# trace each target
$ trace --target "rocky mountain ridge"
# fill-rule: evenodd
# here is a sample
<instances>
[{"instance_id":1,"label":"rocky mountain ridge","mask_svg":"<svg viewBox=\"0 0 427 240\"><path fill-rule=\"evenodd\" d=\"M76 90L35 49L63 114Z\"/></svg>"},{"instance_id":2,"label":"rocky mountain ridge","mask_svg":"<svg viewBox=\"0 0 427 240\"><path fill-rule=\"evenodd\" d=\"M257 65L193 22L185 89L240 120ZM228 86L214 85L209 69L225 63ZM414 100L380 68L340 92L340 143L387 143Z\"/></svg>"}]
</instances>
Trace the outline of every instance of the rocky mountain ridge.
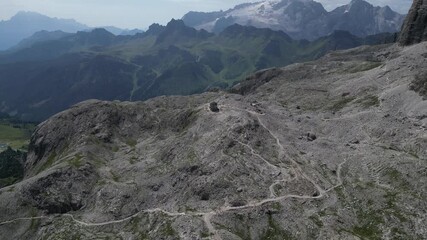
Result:
<instances>
[{"instance_id":1,"label":"rocky mountain ridge","mask_svg":"<svg viewBox=\"0 0 427 240\"><path fill-rule=\"evenodd\" d=\"M260 71L233 87L232 92L216 91L185 97L159 97L143 102L112 102L93 100L83 102L43 122L33 134L22 182L0 189L0 235L16 239L211 239L215 240L264 239L424 239L427 234L427 117L426 85L427 41L406 47L396 45L366 46L328 54L319 60Z\"/></svg>"},{"instance_id":2,"label":"rocky mountain ridge","mask_svg":"<svg viewBox=\"0 0 427 240\"><path fill-rule=\"evenodd\" d=\"M136 239L278 239L283 237L303 239L331 239L380 238L385 235L409 239L419 239L427 233L424 223L427 215L426 197L427 145L427 102L409 87L426 63L427 44L423 43L406 48L396 46L366 47L332 53L317 61L292 65L285 68L261 71L233 89L238 94L215 92L185 97L159 97L143 102L106 102L94 100L82 103L43 122L33 135L27 161L24 181L0 190L0 233L14 238L39 239L77 238L98 239L102 237ZM210 104L216 101L219 111L211 111Z\"/></svg>"},{"instance_id":3,"label":"rocky mountain ridge","mask_svg":"<svg viewBox=\"0 0 427 240\"><path fill-rule=\"evenodd\" d=\"M9 20L3 21L0 22L0 35L2 36L0 40L0 50L5 50L14 46L24 39L32 35L37 32L42 30L51 31L61 30L65 32L75 32L83 30L89 28L85 25L79 23L74 20L69 19L65 19L51 18L37 13L31 12L19 12Z\"/></svg>"},{"instance_id":4,"label":"rocky mountain ridge","mask_svg":"<svg viewBox=\"0 0 427 240\"><path fill-rule=\"evenodd\" d=\"M246 25L283 31L295 39L306 39L311 40L331 34L334 30L341 30L348 31L352 34L361 37L386 32L392 33L400 31L404 18L404 16L395 12L387 6L383 7L375 7L367 2L362 0L353 0L348 4L337 8L330 12L326 11L320 3L314 1L290 0L269 0L252 3L242 4L230 10L209 13L197 12L189 12L182 18L187 25L194 27L198 29L203 29L214 32L219 32L228 26L237 23L241 25Z\"/></svg>"}]
</instances>

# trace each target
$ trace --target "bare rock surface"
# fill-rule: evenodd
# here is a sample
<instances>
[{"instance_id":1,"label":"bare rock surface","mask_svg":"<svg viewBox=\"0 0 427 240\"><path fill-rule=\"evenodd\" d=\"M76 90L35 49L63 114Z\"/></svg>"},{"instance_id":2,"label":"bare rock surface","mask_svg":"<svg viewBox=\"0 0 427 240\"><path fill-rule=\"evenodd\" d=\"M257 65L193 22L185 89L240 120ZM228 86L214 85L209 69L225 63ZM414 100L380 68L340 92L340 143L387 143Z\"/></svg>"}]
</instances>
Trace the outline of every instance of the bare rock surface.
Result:
<instances>
[{"instance_id":1,"label":"bare rock surface","mask_svg":"<svg viewBox=\"0 0 427 240\"><path fill-rule=\"evenodd\" d=\"M410 87L415 78L426 65L427 42L404 48L394 45L366 47L331 53L318 61L291 65L285 68L267 70L241 83L239 93L213 92L185 97L160 97L144 102L106 102L94 100L83 102L41 124L32 137L24 181L0 190L0 236L7 236L11 239L285 239L425 239L427 232L427 101ZM211 102L217 103L220 112L210 111Z\"/></svg>"},{"instance_id":2,"label":"bare rock surface","mask_svg":"<svg viewBox=\"0 0 427 240\"><path fill-rule=\"evenodd\" d=\"M409 45L419 43L427 40L427 0L414 0L413 4L404 22L399 40L400 45Z\"/></svg>"}]
</instances>

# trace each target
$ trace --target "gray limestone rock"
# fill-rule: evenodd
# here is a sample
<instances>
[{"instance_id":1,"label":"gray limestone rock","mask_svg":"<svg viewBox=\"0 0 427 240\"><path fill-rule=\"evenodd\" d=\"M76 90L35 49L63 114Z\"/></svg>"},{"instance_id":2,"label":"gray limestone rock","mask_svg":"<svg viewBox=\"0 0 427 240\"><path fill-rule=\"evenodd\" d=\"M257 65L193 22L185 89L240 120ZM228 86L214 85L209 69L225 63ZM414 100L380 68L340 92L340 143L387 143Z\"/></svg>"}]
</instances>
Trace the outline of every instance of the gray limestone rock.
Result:
<instances>
[{"instance_id":1,"label":"gray limestone rock","mask_svg":"<svg viewBox=\"0 0 427 240\"><path fill-rule=\"evenodd\" d=\"M427 40L427 0L414 0L411 8L404 22L400 36L398 41L400 45L410 45L422 42Z\"/></svg>"},{"instance_id":2,"label":"gray limestone rock","mask_svg":"<svg viewBox=\"0 0 427 240\"><path fill-rule=\"evenodd\" d=\"M379 239L383 238L422 239L427 235L427 138L425 128L427 124L427 101L408 87L424 67L427 42L403 48L393 45L366 47L331 53L318 61L295 64L284 68L266 70L251 77L246 90L236 93L212 92L184 97L159 97L143 102L110 102L93 100L80 103L40 124L32 137L23 181L0 190L0 235L13 239L259 239ZM213 101L221 107L220 112L213 112L208 108ZM308 142L306 137L306 133L315 133L317 140Z\"/></svg>"}]
</instances>

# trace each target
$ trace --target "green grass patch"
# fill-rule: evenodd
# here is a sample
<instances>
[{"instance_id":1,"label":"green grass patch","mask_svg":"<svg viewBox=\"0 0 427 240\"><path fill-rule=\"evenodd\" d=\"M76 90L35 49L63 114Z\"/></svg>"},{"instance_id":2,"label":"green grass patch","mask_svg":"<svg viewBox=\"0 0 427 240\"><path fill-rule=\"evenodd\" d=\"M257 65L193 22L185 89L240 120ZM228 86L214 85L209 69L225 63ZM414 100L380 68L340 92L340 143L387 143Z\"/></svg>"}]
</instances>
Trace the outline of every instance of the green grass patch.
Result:
<instances>
[{"instance_id":1,"label":"green grass patch","mask_svg":"<svg viewBox=\"0 0 427 240\"><path fill-rule=\"evenodd\" d=\"M33 124L13 124L6 121L0 121L0 145L3 145L3 147L0 146L0 152L6 150L6 146L10 146L14 149L19 149L26 150L28 146L31 134L35 127Z\"/></svg>"},{"instance_id":2,"label":"green grass patch","mask_svg":"<svg viewBox=\"0 0 427 240\"><path fill-rule=\"evenodd\" d=\"M110 170L110 173L112 176L113 181L117 182L121 181L120 180L119 176L114 173L114 172Z\"/></svg>"},{"instance_id":3,"label":"green grass patch","mask_svg":"<svg viewBox=\"0 0 427 240\"><path fill-rule=\"evenodd\" d=\"M141 218L138 216L134 217L131 221L132 229L133 232L139 232L139 229L141 225Z\"/></svg>"},{"instance_id":4,"label":"green grass patch","mask_svg":"<svg viewBox=\"0 0 427 240\"><path fill-rule=\"evenodd\" d=\"M76 154L78 155L75 155L72 159L68 160L68 163L72 166L76 168L79 168L84 165L83 164L82 158L83 158L80 154Z\"/></svg>"},{"instance_id":5,"label":"green grass patch","mask_svg":"<svg viewBox=\"0 0 427 240\"><path fill-rule=\"evenodd\" d=\"M382 65L382 63L380 62L365 62L349 68L346 72L350 73L354 73L367 71L378 67Z\"/></svg>"},{"instance_id":6,"label":"green grass patch","mask_svg":"<svg viewBox=\"0 0 427 240\"><path fill-rule=\"evenodd\" d=\"M137 144L137 140L133 139L128 139L127 141L126 139L126 144L131 147L135 147Z\"/></svg>"},{"instance_id":7,"label":"green grass patch","mask_svg":"<svg viewBox=\"0 0 427 240\"><path fill-rule=\"evenodd\" d=\"M133 157L129 158L129 163L133 165L134 164L138 161L138 158L135 156L131 156Z\"/></svg>"},{"instance_id":8,"label":"green grass patch","mask_svg":"<svg viewBox=\"0 0 427 240\"><path fill-rule=\"evenodd\" d=\"M402 214L398 205L398 195L400 195L396 192L389 192L391 191L387 192L385 196L384 196L386 200L386 207L385 211L390 215L392 215L399 219L400 222L406 222L409 220L404 216L406 215Z\"/></svg>"},{"instance_id":9,"label":"green grass patch","mask_svg":"<svg viewBox=\"0 0 427 240\"><path fill-rule=\"evenodd\" d=\"M328 111L329 110L336 112L342 110L344 108L356 98L353 97L345 97L343 98L335 101L328 107Z\"/></svg>"},{"instance_id":10,"label":"green grass patch","mask_svg":"<svg viewBox=\"0 0 427 240\"><path fill-rule=\"evenodd\" d=\"M268 215L268 223L269 225L267 230L261 235L260 239L263 240L290 240L294 239L290 232L287 231L283 229L279 226L277 222L275 222L272 216L273 215Z\"/></svg>"},{"instance_id":11,"label":"green grass patch","mask_svg":"<svg viewBox=\"0 0 427 240\"><path fill-rule=\"evenodd\" d=\"M272 207L273 209L278 211L282 210L282 205L278 202L274 202L272 205Z\"/></svg>"},{"instance_id":12,"label":"green grass patch","mask_svg":"<svg viewBox=\"0 0 427 240\"><path fill-rule=\"evenodd\" d=\"M187 206L185 206L185 212L197 212L197 209Z\"/></svg>"},{"instance_id":13,"label":"green grass patch","mask_svg":"<svg viewBox=\"0 0 427 240\"><path fill-rule=\"evenodd\" d=\"M38 169L37 174L42 172L48 169L53 166L55 160L57 155L56 154L54 151L48 158Z\"/></svg>"},{"instance_id":14,"label":"green grass patch","mask_svg":"<svg viewBox=\"0 0 427 240\"><path fill-rule=\"evenodd\" d=\"M205 238L209 238L213 235L212 234L206 231L202 231L200 234L200 236L203 240Z\"/></svg>"},{"instance_id":15,"label":"green grass patch","mask_svg":"<svg viewBox=\"0 0 427 240\"><path fill-rule=\"evenodd\" d=\"M235 235L237 236L241 239L254 239L251 237L250 226L250 225L244 223L245 216L241 214L235 214L236 218L234 222L235 222L234 227L230 226L231 225L226 226L222 224L218 223L214 223L216 224L218 229L222 229L234 234Z\"/></svg>"},{"instance_id":16,"label":"green grass patch","mask_svg":"<svg viewBox=\"0 0 427 240\"><path fill-rule=\"evenodd\" d=\"M376 210L370 211L371 210L364 211L366 210L361 210L358 214L358 218L362 223L363 224L353 227L353 228L351 232L355 235L363 239L381 239L382 234L381 225L385 223L384 222L382 215L381 217L381 212L375 211Z\"/></svg>"},{"instance_id":17,"label":"green grass patch","mask_svg":"<svg viewBox=\"0 0 427 240\"><path fill-rule=\"evenodd\" d=\"M365 108L374 107L378 107L380 105L380 101L378 97L379 96L372 95L368 95L363 98L356 101L355 103L359 104Z\"/></svg>"},{"instance_id":18,"label":"green grass patch","mask_svg":"<svg viewBox=\"0 0 427 240\"><path fill-rule=\"evenodd\" d=\"M404 212L404 208L399 199L405 200L407 196L407 192L401 192L402 190L401 185L392 190L387 190L385 194L382 198L377 198L368 199L365 204L360 204L356 202L352 206L356 214L358 224L357 224L349 229L341 229L341 230L352 234L362 239L382 239L385 229L384 227L388 227L390 219L395 219L400 222L397 226L409 221L407 217L409 215ZM401 173L394 169L386 169L386 175L394 182L400 183L402 175ZM376 187L374 183L370 184L369 183L362 189L372 189ZM406 236L407 234L402 231L405 228L399 228L398 236Z\"/></svg>"},{"instance_id":19,"label":"green grass patch","mask_svg":"<svg viewBox=\"0 0 427 240\"><path fill-rule=\"evenodd\" d=\"M187 156L188 162L190 164L198 163L197 162L198 158L194 150L195 149L189 149Z\"/></svg>"},{"instance_id":20,"label":"green grass patch","mask_svg":"<svg viewBox=\"0 0 427 240\"><path fill-rule=\"evenodd\" d=\"M118 146L114 146L110 149L114 152L118 152L120 148Z\"/></svg>"},{"instance_id":21,"label":"green grass patch","mask_svg":"<svg viewBox=\"0 0 427 240\"><path fill-rule=\"evenodd\" d=\"M410 183L405 179L402 173L397 170L392 168L388 168L385 172L385 174L393 184L393 185L398 186L399 190L408 191L411 189Z\"/></svg>"},{"instance_id":22,"label":"green grass patch","mask_svg":"<svg viewBox=\"0 0 427 240\"><path fill-rule=\"evenodd\" d=\"M165 223L162 228L161 231L163 234L163 235L168 236L175 237L173 236L178 236L178 234L172 226L172 224L170 220L166 220Z\"/></svg>"},{"instance_id":23,"label":"green grass patch","mask_svg":"<svg viewBox=\"0 0 427 240\"><path fill-rule=\"evenodd\" d=\"M316 225L320 228L324 226L322 221L319 216L315 215L313 215L308 218Z\"/></svg>"}]
</instances>

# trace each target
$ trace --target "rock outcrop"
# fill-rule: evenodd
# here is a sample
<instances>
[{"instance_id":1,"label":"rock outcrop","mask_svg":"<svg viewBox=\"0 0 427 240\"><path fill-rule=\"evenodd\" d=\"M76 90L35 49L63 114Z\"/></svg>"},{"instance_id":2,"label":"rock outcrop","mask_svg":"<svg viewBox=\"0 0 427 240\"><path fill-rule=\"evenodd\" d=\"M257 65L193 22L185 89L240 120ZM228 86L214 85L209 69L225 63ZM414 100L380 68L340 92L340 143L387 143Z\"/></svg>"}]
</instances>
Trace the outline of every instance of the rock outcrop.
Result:
<instances>
[{"instance_id":1,"label":"rock outcrop","mask_svg":"<svg viewBox=\"0 0 427 240\"><path fill-rule=\"evenodd\" d=\"M409 12L403 25L401 33L398 41L400 45L407 46L405 45L410 45L422 42L427 40L427 0L414 0L413 4Z\"/></svg>"}]
</instances>

